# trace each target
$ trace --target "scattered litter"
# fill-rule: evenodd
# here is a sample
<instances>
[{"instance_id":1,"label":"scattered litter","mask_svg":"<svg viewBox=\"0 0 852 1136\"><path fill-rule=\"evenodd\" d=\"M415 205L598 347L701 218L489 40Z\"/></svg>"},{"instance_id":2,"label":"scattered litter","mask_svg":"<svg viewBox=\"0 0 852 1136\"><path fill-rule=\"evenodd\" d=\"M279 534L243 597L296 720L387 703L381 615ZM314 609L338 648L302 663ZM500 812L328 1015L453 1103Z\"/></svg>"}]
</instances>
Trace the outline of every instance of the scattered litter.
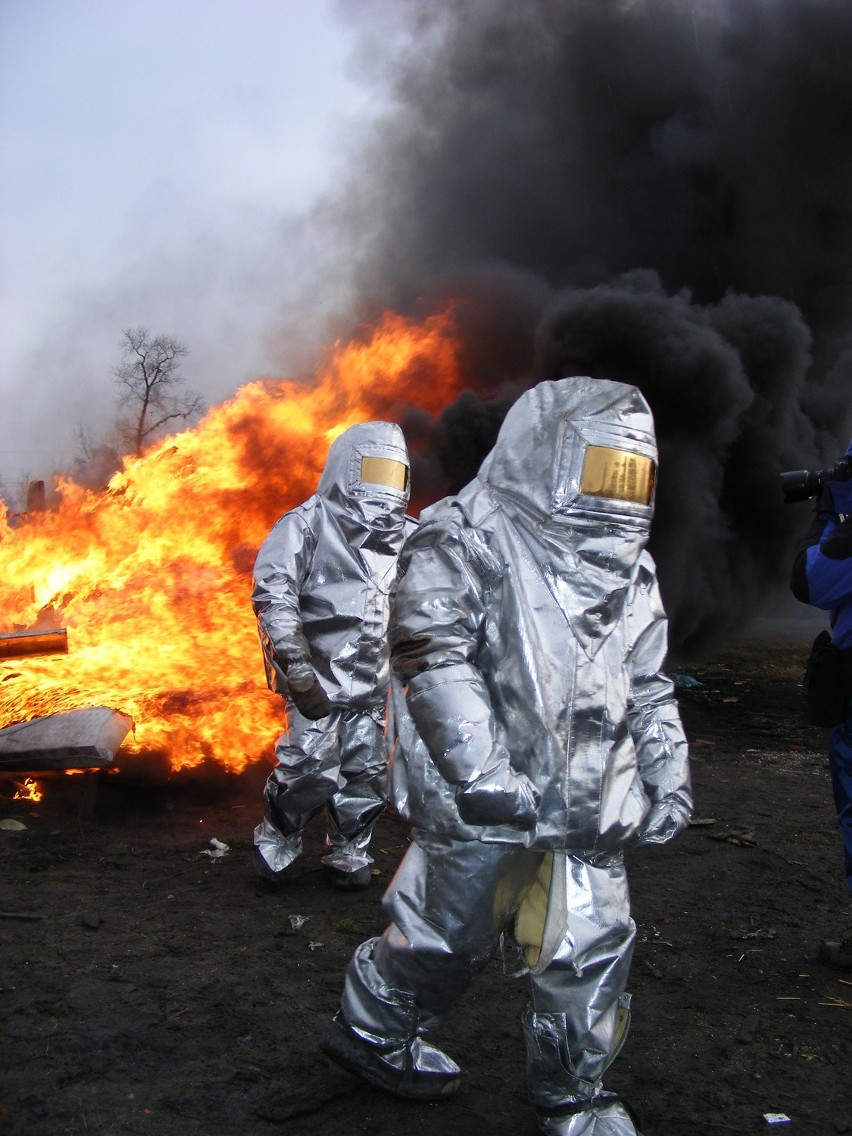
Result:
<instances>
[{"instance_id":1,"label":"scattered litter","mask_svg":"<svg viewBox=\"0 0 852 1136\"><path fill-rule=\"evenodd\" d=\"M202 850L199 854L205 855L214 860L222 859L230 850L230 846L214 837L210 841L211 848Z\"/></svg>"},{"instance_id":2,"label":"scattered litter","mask_svg":"<svg viewBox=\"0 0 852 1136\"><path fill-rule=\"evenodd\" d=\"M707 690L706 686L698 680L691 676L680 674L676 674L671 676L676 689Z\"/></svg>"},{"instance_id":3,"label":"scattered litter","mask_svg":"<svg viewBox=\"0 0 852 1136\"><path fill-rule=\"evenodd\" d=\"M10 912L0 912L0 920L40 921L46 917L42 914L32 913Z\"/></svg>"},{"instance_id":4,"label":"scattered litter","mask_svg":"<svg viewBox=\"0 0 852 1136\"><path fill-rule=\"evenodd\" d=\"M0 830L7 831L25 831L27 826L23 823L15 819L9 818L0 819Z\"/></svg>"},{"instance_id":5,"label":"scattered litter","mask_svg":"<svg viewBox=\"0 0 852 1136\"><path fill-rule=\"evenodd\" d=\"M648 930L643 931L639 933L639 939L641 942L670 947L674 947L676 945L670 941L662 939L660 931L654 926L650 926Z\"/></svg>"},{"instance_id":6,"label":"scattered litter","mask_svg":"<svg viewBox=\"0 0 852 1136\"><path fill-rule=\"evenodd\" d=\"M295 931L301 929L309 920L308 916L297 914L290 914L288 921L291 929Z\"/></svg>"},{"instance_id":7,"label":"scattered litter","mask_svg":"<svg viewBox=\"0 0 852 1136\"><path fill-rule=\"evenodd\" d=\"M791 1118L783 1113L763 1113L763 1118L767 1125L777 1125L791 1123Z\"/></svg>"},{"instance_id":8,"label":"scattered litter","mask_svg":"<svg viewBox=\"0 0 852 1136\"><path fill-rule=\"evenodd\" d=\"M312 951L325 948L323 942L313 941L309 943L309 950Z\"/></svg>"},{"instance_id":9,"label":"scattered litter","mask_svg":"<svg viewBox=\"0 0 852 1136\"><path fill-rule=\"evenodd\" d=\"M774 928L762 929L759 928L751 931L730 931L730 938L737 940L770 940L776 938L776 931Z\"/></svg>"},{"instance_id":10,"label":"scattered litter","mask_svg":"<svg viewBox=\"0 0 852 1136\"><path fill-rule=\"evenodd\" d=\"M753 831L731 829L720 832L707 833L708 838L733 844L742 847L754 847L757 843Z\"/></svg>"},{"instance_id":11,"label":"scattered litter","mask_svg":"<svg viewBox=\"0 0 852 1136\"><path fill-rule=\"evenodd\" d=\"M689 822L689 827L703 827L710 826L716 823L716 818L694 818Z\"/></svg>"}]
</instances>

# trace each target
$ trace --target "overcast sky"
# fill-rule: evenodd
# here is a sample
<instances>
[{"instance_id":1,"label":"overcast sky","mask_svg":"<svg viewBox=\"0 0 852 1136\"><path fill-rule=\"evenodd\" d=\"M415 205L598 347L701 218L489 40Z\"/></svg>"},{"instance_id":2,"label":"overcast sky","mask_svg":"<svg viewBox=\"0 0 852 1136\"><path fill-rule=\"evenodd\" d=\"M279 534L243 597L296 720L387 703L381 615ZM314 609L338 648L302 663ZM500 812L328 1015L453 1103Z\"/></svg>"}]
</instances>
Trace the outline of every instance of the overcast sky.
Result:
<instances>
[{"instance_id":1,"label":"overcast sky","mask_svg":"<svg viewBox=\"0 0 852 1136\"><path fill-rule=\"evenodd\" d=\"M4 0L0 15L0 311L3 350L0 354L0 479L11 491L21 476L46 477L75 454L74 424L103 422L115 393L108 371L118 360L122 328L139 325L182 339L191 349L183 371L210 403L220 400L244 382L285 364L279 344L274 358L269 334L283 296L298 285L301 256L296 232L288 228L332 181L359 129L375 114L375 96L354 80L349 63L350 33L328 0Z\"/></svg>"}]
</instances>

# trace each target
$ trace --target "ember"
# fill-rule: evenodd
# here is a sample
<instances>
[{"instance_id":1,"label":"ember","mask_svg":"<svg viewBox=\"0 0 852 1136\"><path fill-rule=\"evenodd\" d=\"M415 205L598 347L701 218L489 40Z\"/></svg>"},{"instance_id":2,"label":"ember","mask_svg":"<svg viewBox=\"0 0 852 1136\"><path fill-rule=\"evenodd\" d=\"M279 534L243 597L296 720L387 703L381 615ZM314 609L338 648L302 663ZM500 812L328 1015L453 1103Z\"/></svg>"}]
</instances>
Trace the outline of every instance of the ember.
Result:
<instances>
[{"instance_id":1,"label":"ember","mask_svg":"<svg viewBox=\"0 0 852 1136\"><path fill-rule=\"evenodd\" d=\"M31 778L27 778L21 783L16 783L17 787L12 799L17 800L25 800L33 802L38 802L42 800L43 794L37 782Z\"/></svg>"},{"instance_id":2,"label":"ember","mask_svg":"<svg viewBox=\"0 0 852 1136\"><path fill-rule=\"evenodd\" d=\"M233 773L260 757L281 730L280 701L266 691L249 595L253 556L276 517L313 493L330 441L354 422L374 418L395 419L410 405L435 412L456 396L460 387L450 314L434 316L418 325L390 313L367 340L336 346L310 386L287 380L253 381L207 415L198 426L152 446L141 458L128 457L105 491L96 494L65 478L58 479L59 504L51 511L33 513L17 528L0 514L0 625L10 631L69 629L70 654L0 661L0 726L92 705L110 707L130 717L136 725L121 753L166 753L173 771L213 760Z\"/></svg>"}]
</instances>

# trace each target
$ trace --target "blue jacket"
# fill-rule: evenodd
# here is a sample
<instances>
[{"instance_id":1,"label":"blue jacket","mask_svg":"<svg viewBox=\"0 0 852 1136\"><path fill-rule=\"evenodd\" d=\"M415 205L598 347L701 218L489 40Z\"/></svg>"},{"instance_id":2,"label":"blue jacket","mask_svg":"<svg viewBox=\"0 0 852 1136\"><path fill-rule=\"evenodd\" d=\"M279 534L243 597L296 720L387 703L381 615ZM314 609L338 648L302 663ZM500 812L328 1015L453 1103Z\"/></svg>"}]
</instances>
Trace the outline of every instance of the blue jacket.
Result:
<instances>
[{"instance_id":1,"label":"blue jacket","mask_svg":"<svg viewBox=\"0 0 852 1136\"><path fill-rule=\"evenodd\" d=\"M828 483L818 504L817 513L794 560L791 578L791 589L798 600L829 611L833 642L840 647L852 647L852 480L845 482L832 481ZM852 457L852 440L846 454Z\"/></svg>"}]
</instances>

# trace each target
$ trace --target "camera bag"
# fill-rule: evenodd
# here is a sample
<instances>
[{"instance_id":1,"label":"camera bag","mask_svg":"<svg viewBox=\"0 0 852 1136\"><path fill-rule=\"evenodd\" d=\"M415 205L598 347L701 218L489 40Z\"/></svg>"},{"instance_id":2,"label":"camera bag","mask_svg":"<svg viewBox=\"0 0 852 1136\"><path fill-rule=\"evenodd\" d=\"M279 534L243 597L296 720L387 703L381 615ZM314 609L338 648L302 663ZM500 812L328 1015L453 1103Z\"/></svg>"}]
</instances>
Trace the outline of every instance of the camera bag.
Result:
<instances>
[{"instance_id":1,"label":"camera bag","mask_svg":"<svg viewBox=\"0 0 852 1136\"><path fill-rule=\"evenodd\" d=\"M852 651L839 648L832 643L829 632L822 630L813 642L805 670L804 682L809 720L815 725L825 727L837 726L849 716L852 696Z\"/></svg>"}]
</instances>

